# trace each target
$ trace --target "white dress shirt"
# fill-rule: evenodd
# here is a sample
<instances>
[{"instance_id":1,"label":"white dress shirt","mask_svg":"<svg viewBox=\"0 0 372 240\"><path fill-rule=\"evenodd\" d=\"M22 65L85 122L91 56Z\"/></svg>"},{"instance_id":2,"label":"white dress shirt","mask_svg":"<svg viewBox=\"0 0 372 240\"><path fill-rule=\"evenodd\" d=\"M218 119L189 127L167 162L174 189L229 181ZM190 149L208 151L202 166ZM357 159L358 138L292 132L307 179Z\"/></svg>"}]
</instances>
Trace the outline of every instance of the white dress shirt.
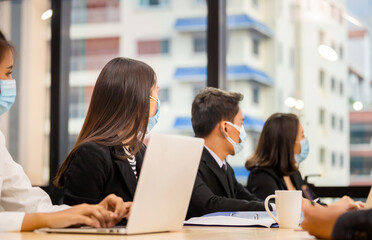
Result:
<instances>
[{"instance_id":1,"label":"white dress shirt","mask_svg":"<svg viewBox=\"0 0 372 240\"><path fill-rule=\"evenodd\" d=\"M66 205L54 206L48 194L38 187L32 187L30 181L20 165L13 160L6 147L5 142L5 138L2 132L0 130L0 231L20 231L25 213L46 212L53 212L63 210L70 207Z\"/></svg>"},{"instance_id":2,"label":"white dress shirt","mask_svg":"<svg viewBox=\"0 0 372 240\"><path fill-rule=\"evenodd\" d=\"M225 170L226 172L227 168L227 165L225 160L221 160L214 152L205 145L204 146L209 152L215 160L219 166L221 168Z\"/></svg>"}]
</instances>

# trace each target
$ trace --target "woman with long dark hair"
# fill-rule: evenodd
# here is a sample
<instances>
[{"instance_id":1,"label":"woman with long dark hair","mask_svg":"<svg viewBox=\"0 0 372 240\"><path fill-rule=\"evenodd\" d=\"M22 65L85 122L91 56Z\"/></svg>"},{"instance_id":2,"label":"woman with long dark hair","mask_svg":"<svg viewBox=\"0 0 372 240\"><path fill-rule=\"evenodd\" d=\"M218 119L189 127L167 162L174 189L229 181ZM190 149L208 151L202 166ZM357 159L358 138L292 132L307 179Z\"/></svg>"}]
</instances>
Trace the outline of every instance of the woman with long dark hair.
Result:
<instances>
[{"instance_id":1,"label":"woman with long dark hair","mask_svg":"<svg viewBox=\"0 0 372 240\"><path fill-rule=\"evenodd\" d=\"M91 205L83 204L72 207L65 205L53 205L47 193L37 187L33 187L21 166L13 160L5 145L5 138L0 130L0 231L28 231L43 227L60 228L78 224L89 225L95 227L108 227L112 226L128 214L128 210L130 203L126 204L118 197L112 194L103 199L96 205ZM16 80L12 78L12 71L14 63L15 48L8 42L0 30L0 115L9 111L16 99Z\"/></svg>"},{"instance_id":2,"label":"woman with long dark hair","mask_svg":"<svg viewBox=\"0 0 372 240\"><path fill-rule=\"evenodd\" d=\"M303 180L298 169L298 164L307 158L309 151L309 142L305 136L301 123L296 115L289 113L275 113L268 118L264 126L259 139L258 144L254 153L246 162L245 166L250 172L247 187L250 191L263 200L269 195L274 194L275 190L301 190L302 186L307 184Z\"/></svg>"},{"instance_id":3,"label":"woman with long dark hair","mask_svg":"<svg viewBox=\"0 0 372 240\"><path fill-rule=\"evenodd\" d=\"M126 201L132 201L141 169L146 147L143 142L145 136L158 121L160 104L157 93L158 89L155 73L151 67L144 63L136 60L125 58L115 58L105 65L99 76L95 85L86 118L75 145L58 171L55 181L56 185L63 188L64 198L64 203L72 205L82 203L96 203L111 193L115 193Z\"/></svg>"}]
</instances>

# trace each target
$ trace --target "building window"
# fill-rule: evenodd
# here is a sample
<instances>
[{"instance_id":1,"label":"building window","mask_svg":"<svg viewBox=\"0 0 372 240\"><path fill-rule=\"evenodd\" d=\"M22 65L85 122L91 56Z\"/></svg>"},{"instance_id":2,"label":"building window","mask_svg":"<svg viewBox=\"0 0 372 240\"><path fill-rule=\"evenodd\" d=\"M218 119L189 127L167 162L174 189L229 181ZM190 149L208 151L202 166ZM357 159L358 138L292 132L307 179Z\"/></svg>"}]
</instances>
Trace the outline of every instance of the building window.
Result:
<instances>
[{"instance_id":1,"label":"building window","mask_svg":"<svg viewBox=\"0 0 372 240\"><path fill-rule=\"evenodd\" d=\"M260 43L259 45L260 42L258 38L253 38L252 41L252 51L255 56L258 56L259 54L259 47Z\"/></svg>"},{"instance_id":2,"label":"building window","mask_svg":"<svg viewBox=\"0 0 372 240\"><path fill-rule=\"evenodd\" d=\"M259 86L253 86L252 89L252 102L257 105L259 104L259 96L260 90Z\"/></svg>"},{"instance_id":3,"label":"building window","mask_svg":"<svg viewBox=\"0 0 372 240\"><path fill-rule=\"evenodd\" d=\"M324 126L325 122L325 110L321 108L319 112L319 121L320 125Z\"/></svg>"},{"instance_id":4,"label":"building window","mask_svg":"<svg viewBox=\"0 0 372 240\"><path fill-rule=\"evenodd\" d=\"M340 154L340 167L343 168L344 164L344 158L343 154Z\"/></svg>"},{"instance_id":5,"label":"building window","mask_svg":"<svg viewBox=\"0 0 372 240\"><path fill-rule=\"evenodd\" d=\"M341 96L343 95L344 91L344 86L342 82L340 82L340 86L338 87L340 87L339 91Z\"/></svg>"},{"instance_id":6,"label":"building window","mask_svg":"<svg viewBox=\"0 0 372 240\"><path fill-rule=\"evenodd\" d=\"M195 53L205 53L207 50L207 42L206 35L204 34L202 35L195 35L193 38L193 49Z\"/></svg>"},{"instance_id":7,"label":"building window","mask_svg":"<svg viewBox=\"0 0 372 240\"><path fill-rule=\"evenodd\" d=\"M332 167L335 167L336 165L336 155L333 151L332 156Z\"/></svg>"},{"instance_id":8,"label":"building window","mask_svg":"<svg viewBox=\"0 0 372 240\"><path fill-rule=\"evenodd\" d=\"M323 44L324 42L324 37L325 39L324 32L323 31L319 31L319 45Z\"/></svg>"},{"instance_id":9,"label":"building window","mask_svg":"<svg viewBox=\"0 0 372 240\"><path fill-rule=\"evenodd\" d=\"M320 148L319 155L319 160L321 164L324 164L325 162L325 149L324 148Z\"/></svg>"},{"instance_id":10,"label":"building window","mask_svg":"<svg viewBox=\"0 0 372 240\"><path fill-rule=\"evenodd\" d=\"M205 84L195 84L191 87L193 87L192 92L193 96L192 97L193 100L199 92L203 90L206 86Z\"/></svg>"},{"instance_id":11,"label":"building window","mask_svg":"<svg viewBox=\"0 0 372 240\"><path fill-rule=\"evenodd\" d=\"M325 72L322 70L320 70L319 73L319 83L320 87L324 87L325 83L324 85L325 79Z\"/></svg>"},{"instance_id":12,"label":"building window","mask_svg":"<svg viewBox=\"0 0 372 240\"><path fill-rule=\"evenodd\" d=\"M344 127L344 123L343 118L340 118L340 131L342 132Z\"/></svg>"},{"instance_id":13,"label":"building window","mask_svg":"<svg viewBox=\"0 0 372 240\"><path fill-rule=\"evenodd\" d=\"M336 125L336 119L335 115L332 115L331 118L331 123L332 129L335 129Z\"/></svg>"},{"instance_id":14,"label":"building window","mask_svg":"<svg viewBox=\"0 0 372 240\"><path fill-rule=\"evenodd\" d=\"M259 0L252 0L252 6L254 6L256 8L260 7L259 6Z\"/></svg>"},{"instance_id":15,"label":"building window","mask_svg":"<svg viewBox=\"0 0 372 240\"><path fill-rule=\"evenodd\" d=\"M169 0L139 0L139 5L142 7L163 7L169 5Z\"/></svg>"},{"instance_id":16,"label":"building window","mask_svg":"<svg viewBox=\"0 0 372 240\"><path fill-rule=\"evenodd\" d=\"M339 51L339 57L342 61L343 57L343 48L344 47L340 46Z\"/></svg>"},{"instance_id":17,"label":"building window","mask_svg":"<svg viewBox=\"0 0 372 240\"><path fill-rule=\"evenodd\" d=\"M335 91L336 85L336 81L334 77L332 77L331 80L331 90L334 91Z\"/></svg>"},{"instance_id":18,"label":"building window","mask_svg":"<svg viewBox=\"0 0 372 240\"><path fill-rule=\"evenodd\" d=\"M96 38L77 40L72 40L71 43L70 69L72 71L97 70L102 69L108 61L115 57L119 56L119 37L113 38Z\"/></svg>"},{"instance_id":19,"label":"building window","mask_svg":"<svg viewBox=\"0 0 372 240\"><path fill-rule=\"evenodd\" d=\"M137 47L138 53L139 55L152 54L169 54L169 50L170 40L168 39L164 39L162 40L141 40L137 42Z\"/></svg>"},{"instance_id":20,"label":"building window","mask_svg":"<svg viewBox=\"0 0 372 240\"><path fill-rule=\"evenodd\" d=\"M161 102L162 103L169 103L170 101L170 89L167 87L163 87L161 88L160 89L159 97Z\"/></svg>"}]
</instances>

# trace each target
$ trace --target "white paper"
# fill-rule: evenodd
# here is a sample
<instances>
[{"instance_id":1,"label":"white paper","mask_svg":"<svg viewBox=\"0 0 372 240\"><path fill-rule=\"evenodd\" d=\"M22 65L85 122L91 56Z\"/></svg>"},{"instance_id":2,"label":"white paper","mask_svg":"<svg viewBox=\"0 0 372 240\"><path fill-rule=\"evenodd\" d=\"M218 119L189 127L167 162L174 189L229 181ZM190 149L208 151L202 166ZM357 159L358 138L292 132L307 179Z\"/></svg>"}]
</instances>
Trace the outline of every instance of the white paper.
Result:
<instances>
[{"instance_id":1,"label":"white paper","mask_svg":"<svg viewBox=\"0 0 372 240\"><path fill-rule=\"evenodd\" d=\"M256 220L237 217L231 216L211 216L207 217L195 217L188 220L183 223L186 225L192 225L213 226L232 226L241 227L246 226L244 227L255 226L261 226L269 228L273 223L276 223L272 220L268 219L260 219Z\"/></svg>"}]
</instances>

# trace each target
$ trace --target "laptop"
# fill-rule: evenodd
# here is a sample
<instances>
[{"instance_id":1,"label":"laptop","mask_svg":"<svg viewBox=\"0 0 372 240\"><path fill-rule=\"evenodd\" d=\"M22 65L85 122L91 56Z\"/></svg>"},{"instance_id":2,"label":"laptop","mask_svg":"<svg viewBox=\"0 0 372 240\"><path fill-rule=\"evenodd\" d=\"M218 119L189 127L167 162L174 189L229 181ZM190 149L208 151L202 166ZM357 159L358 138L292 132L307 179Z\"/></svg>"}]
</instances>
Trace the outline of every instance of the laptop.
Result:
<instances>
[{"instance_id":1,"label":"laptop","mask_svg":"<svg viewBox=\"0 0 372 240\"><path fill-rule=\"evenodd\" d=\"M103 228L93 228L89 227L73 228L44 228L37 230L38 232L57 233L80 233L103 234L135 234L174 231L178 231L182 229L192 192L204 144L204 139L181 136L159 134L153 133L150 137L134 198L130 216L126 227Z\"/></svg>"},{"instance_id":2,"label":"laptop","mask_svg":"<svg viewBox=\"0 0 372 240\"><path fill-rule=\"evenodd\" d=\"M372 186L369 193L369 194L367 198L365 208L363 209L372 209Z\"/></svg>"}]
</instances>

